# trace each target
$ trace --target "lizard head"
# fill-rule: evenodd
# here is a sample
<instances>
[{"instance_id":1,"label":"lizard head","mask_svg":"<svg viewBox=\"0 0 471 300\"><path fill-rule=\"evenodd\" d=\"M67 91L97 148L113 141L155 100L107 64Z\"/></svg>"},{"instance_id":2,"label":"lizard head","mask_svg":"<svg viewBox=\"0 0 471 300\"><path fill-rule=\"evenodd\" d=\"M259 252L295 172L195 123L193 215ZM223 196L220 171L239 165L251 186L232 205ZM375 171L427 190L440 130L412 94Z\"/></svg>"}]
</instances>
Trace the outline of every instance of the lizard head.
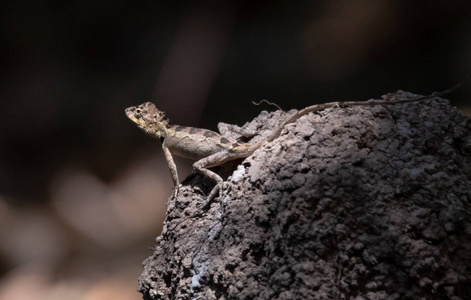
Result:
<instances>
[{"instance_id":1,"label":"lizard head","mask_svg":"<svg viewBox=\"0 0 471 300\"><path fill-rule=\"evenodd\" d=\"M153 137L158 138L165 137L165 133L168 125L168 120L165 116L164 112L158 110L153 103L147 102L137 106L129 107L125 110L126 116L138 126L142 130L146 133Z\"/></svg>"}]
</instances>

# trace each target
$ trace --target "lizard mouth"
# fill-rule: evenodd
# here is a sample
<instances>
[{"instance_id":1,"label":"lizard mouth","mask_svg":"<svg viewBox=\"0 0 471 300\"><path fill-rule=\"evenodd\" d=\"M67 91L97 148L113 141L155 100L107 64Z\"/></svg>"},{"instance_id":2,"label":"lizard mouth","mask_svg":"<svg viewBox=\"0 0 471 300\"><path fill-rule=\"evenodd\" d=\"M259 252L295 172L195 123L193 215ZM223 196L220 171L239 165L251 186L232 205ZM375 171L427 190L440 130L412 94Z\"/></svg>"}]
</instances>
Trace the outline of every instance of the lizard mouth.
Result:
<instances>
[{"instance_id":1,"label":"lizard mouth","mask_svg":"<svg viewBox=\"0 0 471 300\"><path fill-rule=\"evenodd\" d=\"M138 120L135 115L135 111L136 107L129 107L125 109L125 113L128 118L132 121L138 124L139 124Z\"/></svg>"},{"instance_id":2,"label":"lizard mouth","mask_svg":"<svg viewBox=\"0 0 471 300\"><path fill-rule=\"evenodd\" d=\"M138 107L129 107L125 109L125 113L128 118L137 125L140 129L149 134L151 134L153 133L147 125L145 121L142 119L141 115L136 112L137 108Z\"/></svg>"}]
</instances>

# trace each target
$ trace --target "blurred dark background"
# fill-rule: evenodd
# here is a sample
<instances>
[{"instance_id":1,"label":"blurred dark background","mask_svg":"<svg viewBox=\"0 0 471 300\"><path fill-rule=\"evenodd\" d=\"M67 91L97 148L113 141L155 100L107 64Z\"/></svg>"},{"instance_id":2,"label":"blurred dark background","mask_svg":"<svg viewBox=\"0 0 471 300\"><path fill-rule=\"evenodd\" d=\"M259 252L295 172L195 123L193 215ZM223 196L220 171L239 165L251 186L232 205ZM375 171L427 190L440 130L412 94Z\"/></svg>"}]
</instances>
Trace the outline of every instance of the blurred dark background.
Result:
<instances>
[{"instance_id":1,"label":"blurred dark background","mask_svg":"<svg viewBox=\"0 0 471 300\"><path fill-rule=\"evenodd\" d=\"M166 112L172 123L214 129L219 121L242 125L269 107L254 106L250 102L266 99L277 103L286 110L326 102L346 100L368 100L399 89L419 94L428 94L450 88L471 73L471 6L469 1L400 1L394 0L338 1L95 1L23 1L4 4L1 9L0 146L0 299L65 299L121 299L141 299L135 290L141 269L140 262L152 253L149 248L160 231L172 185L159 143L143 135L123 114L126 107L150 101ZM456 106L466 111L471 94L471 85L468 81L461 89L446 97ZM189 163L178 159L181 180L190 172Z\"/></svg>"}]
</instances>

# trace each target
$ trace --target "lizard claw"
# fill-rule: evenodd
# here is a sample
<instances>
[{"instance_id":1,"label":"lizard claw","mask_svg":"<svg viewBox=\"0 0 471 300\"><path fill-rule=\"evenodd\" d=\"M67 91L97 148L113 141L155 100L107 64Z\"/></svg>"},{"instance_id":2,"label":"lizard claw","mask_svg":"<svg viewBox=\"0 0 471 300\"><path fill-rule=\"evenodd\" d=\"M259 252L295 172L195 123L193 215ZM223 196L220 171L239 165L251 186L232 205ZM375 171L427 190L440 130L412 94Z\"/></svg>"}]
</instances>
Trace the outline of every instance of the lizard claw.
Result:
<instances>
[{"instance_id":1,"label":"lizard claw","mask_svg":"<svg viewBox=\"0 0 471 300\"><path fill-rule=\"evenodd\" d=\"M176 198L178 195L179 189L179 185L176 185L173 190L172 195L173 198Z\"/></svg>"},{"instance_id":2,"label":"lizard claw","mask_svg":"<svg viewBox=\"0 0 471 300\"><path fill-rule=\"evenodd\" d=\"M211 191L207 198L208 203L215 199L218 194L220 194L220 192L222 189L222 183L217 183L213 189Z\"/></svg>"},{"instance_id":3,"label":"lizard claw","mask_svg":"<svg viewBox=\"0 0 471 300\"><path fill-rule=\"evenodd\" d=\"M224 183L225 182L220 182L216 184L207 197L205 203L202 207L205 211L205 209L209 209L210 205L219 193L220 196L223 189Z\"/></svg>"}]
</instances>

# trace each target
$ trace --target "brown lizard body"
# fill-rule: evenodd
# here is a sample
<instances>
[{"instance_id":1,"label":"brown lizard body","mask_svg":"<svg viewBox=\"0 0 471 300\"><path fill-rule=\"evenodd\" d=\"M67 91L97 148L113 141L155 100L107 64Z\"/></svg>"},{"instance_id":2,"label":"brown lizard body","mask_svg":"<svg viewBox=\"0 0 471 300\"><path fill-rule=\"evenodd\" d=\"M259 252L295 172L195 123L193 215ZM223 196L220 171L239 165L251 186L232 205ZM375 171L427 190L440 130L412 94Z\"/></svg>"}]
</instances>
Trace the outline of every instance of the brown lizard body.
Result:
<instances>
[{"instance_id":1,"label":"brown lizard body","mask_svg":"<svg viewBox=\"0 0 471 300\"><path fill-rule=\"evenodd\" d=\"M248 157L264 144L272 141L280 135L285 125L292 123L306 114L334 107L368 106L381 105L390 105L409 102L415 102L450 93L462 85L460 84L445 91L417 98L398 100L353 101L335 102L313 105L293 113L286 117L269 135L259 142L251 144L244 144L209 130L190 127L171 125L163 112L159 111L153 103L147 102L136 107L130 107L125 110L127 117L133 121L141 129L149 135L162 141L162 146L171 174L174 185L175 183L174 195L178 194L179 183L177 171L172 155L188 158L196 161L193 165L194 169L215 181L216 185L208 196L210 202L221 188L223 179L217 174L207 169L236 159Z\"/></svg>"}]
</instances>

